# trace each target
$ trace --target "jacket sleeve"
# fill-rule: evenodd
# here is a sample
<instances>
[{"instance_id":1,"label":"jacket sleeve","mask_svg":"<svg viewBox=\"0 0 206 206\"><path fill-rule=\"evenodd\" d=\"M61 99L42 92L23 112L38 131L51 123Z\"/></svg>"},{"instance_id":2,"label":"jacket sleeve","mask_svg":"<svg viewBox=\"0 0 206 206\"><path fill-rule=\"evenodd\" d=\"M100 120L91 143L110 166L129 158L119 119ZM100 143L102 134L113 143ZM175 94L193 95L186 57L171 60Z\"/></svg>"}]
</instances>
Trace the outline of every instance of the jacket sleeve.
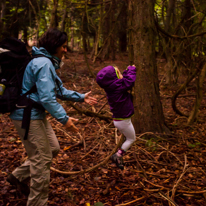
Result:
<instances>
[{"instance_id":1,"label":"jacket sleeve","mask_svg":"<svg viewBox=\"0 0 206 206\"><path fill-rule=\"evenodd\" d=\"M134 66L128 66L128 67L123 73L123 78L121 79L122 81L122 88L120 89L127 90L131 89L134 85L136 78L136 67Z\"/></svg>"},{"instance_id":2,"label":"jacket sleeve","mask_svg":"<svg viewBox=\"0 0 206 206\"><path fill-rule=\"evenodd\" d=\"M61 123L64 124L67 122L69 117L67 116L66 112L62 106L62 105L58 103L56 99L55 88L55 78L56 74L55 69L54 69L52 64L47 60L45 60L44 65L43 63L40 67L36 66L36 68L34 71L34 73L36 81L37 92L38 92L40 102L45 109L55 118Z\"/></svg>"},{"instance_id":3,"label":"jacket sleeve","mask_svg":"<svg viewBox=\"0 0 206 206\"><path fill-rule=\"evenodd\" d=\"M63 84L60 78L57 76L56 82L57 80L59 85L60 86L56 85L56 87L58 96L57 97L61 99L68 100L76 102L83 102L84 100L85 94L81 94L75 91L69 90L67 90L64 86L63 88Z\"/></svg>"}]
</instances>

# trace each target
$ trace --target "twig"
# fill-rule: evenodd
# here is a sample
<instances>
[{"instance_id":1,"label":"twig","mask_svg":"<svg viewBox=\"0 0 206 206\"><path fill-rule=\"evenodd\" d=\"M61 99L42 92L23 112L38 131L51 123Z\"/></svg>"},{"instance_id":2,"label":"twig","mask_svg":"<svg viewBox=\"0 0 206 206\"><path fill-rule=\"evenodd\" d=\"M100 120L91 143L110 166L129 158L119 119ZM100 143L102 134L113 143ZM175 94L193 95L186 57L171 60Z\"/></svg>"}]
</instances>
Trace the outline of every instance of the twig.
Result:
<instances>
[{"instance_id":1,"label":"twig","mask_svg":"<svg viewBox=\"0 0 206 206\"><path fill-rule=\"evenodd\" d=\"M158 194L165 199L174 206L178 206L178 204L174 202L171 198L161 191L159 191Z\"/></svg>"},{"instance_id":2,"label":"twig","mask_svg":"<svg viewBox=\"0 0 206 206\"><path fill-rule=\"evenodd\" d=\"M154 158L156 157L154 157L147 151L143 148L139 149L141 151L149 158L151 157L156 163L158 161Z\"/></svg>"},{"instance_id":3,"label":"twig","mask_svg":"<svg viewBox=\"0 0 206 206\"><path fill-rule=\"evenodd\" d=\"M78 134L80 137L80 141L83 145L84 149L85 152L86 150L86 145L84 137L79 133L81 132L78 132Z\"/></svg>"},{"instance_id":4,"label":"twig","mask_svg":"<svg viewBox=\"0 0 206 206\"><path fill-rule=\"evenodd\" d=\"M118 136L117 131L118 131L116 127L115 129L115 144L117 144L120 140L121 136L122 135Z\"/></svg>"},{"instance_id":5,"label":"twig","mask_svg":"<svg viewBox=\"0 0 206 206\"><path fill-rule=\"evenodd\" d=\"M80 142L74 138L75 137L70 136L68 132L67 131L56 126L56 130L57 129L63 132L70 138L74 141L76 142Z\"/></svg>"},{"instance_id":6,"label":"twig","mask_svg":"<svg viewBox=\"0 0 206 206\"><path fill-rule=\"evenodd\" d=\"M182 161L173 153L172 152L167 150L167 149L162 146L158 144L156 144L157 146L167 151L171 154L183 165ZM156 136L154 133L150 132L146 132L142 134L138 137L136 139L146 142L148 141L146 140L139 138L143 136L146 134L150 134Z\"/></svg>"},{"instance_id":7,"label":"twig","mask_svg":"<svg viewBox=\"0 0 206 206\"><path fill-rule=\"evenodd\" d=\"M198 191L190 191L176 190L181 193L192 194L202 194L206 193L206 190Z\"/></svg>"},{"instance_id":8,"label":"twig","mask_svg":"<svg viewBox=\"0 0 206 206\"><path fill-rule=\"evenodd\" d=\"M106 103L98 110L97 114L99 114L99 113L105 106L108 102L104 102ZM93 117L88 121L87 125L88 124L91 122L93 122L91 121L95 118Z\"/></svg>"},{"instance_id":9,"label":"twig","mask_svg":"<svg viewBox=\"0 0 206 206\"><path fill-rule=\"evenodd\" d=\"M98 164L94 166L84 170L72 172L70 171L61 171L52 167L51 166L51 170L57 172L61 174L70 175L74 175L86 173L92 171L97 168L106 163L110 158L116 151L120 146L121 145L123 140L123 136L122 136L119 142L109 155L101 162Z\"/></svg>"},{"instance_id":10,"label":"twig","mask_svg":"<svg viewBox=\"0 0 206 206\"><path fill-rule=\"evenodd\" d=\"M100 143L98 143L98 144L94 146L91 150L90 149L88 153L86 153L82 158L81 156L81 160L87 156L89 154L98 146L99 146Z\"/></svg>"},{"instance_id":11,"label":"twig","mask_svg":"<svg viewBox=\"0 0 206 206\"><path fill-rule=\"evenodd\" d=\"M116 205L114 206L122 206L131 205L131 204L144 199L148 197L144 196L142 197L129 202Z\"/></svg>"},{"instance_id":12,"label":"twig","mask_svg":"<svg viewBox=\"0 0 206 206\"><path fill-rule=\"evenodd\" d=\"M84 114L88 116L95 117L97 117L106 121L110 122L112 119L112 117L110 116L105 116L88 110L83 110L81 109L77 106L70 102L67 103L75 109L82 114Z\"/></svg>"},{"instance_id":13,"label":"twig","mask_svg":"<svg viewBox=\"0 0 206 206\"><path fill-rule=\"evenodd\" d=\"M144 181L156 187L158 187L162 189L167 189L168 191L168 188L166 188L163 186L155 184L151 182L146 179Z\"/></svg>"},{"instance_id":14,"label":"twig","mask_svg":"<svg viewBox=\"0 0 206 206\"><path fill-rule=\"evenodd\" d=\"M146 179L147 177L147 175L145 171L139 162L135 153L133 153L133 155L138 165L142 171L145 177Z\"/></svg>"},{"instance_id":15,"label":"twig","mask_svg":"<svg viewBox=\"0 0 206 206\"><path fill-rule=\"evenodd\" d=\"M187 170L188 165L187 162L187 157L185 153L184 155L185 162L184 166L183 171L179 178L173 187L172 191L172 195L171 197L173 200L175 195L176 189L178 185L182 179L182 178L186 172Z\"/></svg>"}]
</instances>

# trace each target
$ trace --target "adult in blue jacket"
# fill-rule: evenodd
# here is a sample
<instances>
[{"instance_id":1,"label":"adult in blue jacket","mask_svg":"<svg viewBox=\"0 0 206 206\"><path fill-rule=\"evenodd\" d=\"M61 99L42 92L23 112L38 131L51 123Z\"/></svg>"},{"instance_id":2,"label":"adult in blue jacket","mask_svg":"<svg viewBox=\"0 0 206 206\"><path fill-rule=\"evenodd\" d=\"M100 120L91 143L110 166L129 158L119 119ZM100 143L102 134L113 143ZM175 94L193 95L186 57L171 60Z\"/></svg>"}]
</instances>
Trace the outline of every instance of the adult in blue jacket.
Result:
<instances>
[{"instance_id":1,"label":"adult in blue jacket","mask_svg":"<svg viewBox=\"0 0 206 206\"><path fill-rule=\"evenodd\" d=\"M35 84L38 91L29 95L32 100L42 105L45 110L32 108L30 125L27 140L24 139L25 129L21 129L24 110L22 109L17 109L10 114L10 116L19 134L27 152L28 158L24 163L13 171L12 174L8 175L7 180L11 184L16 186L23 193L28 196L27 206L42 206L47 205L50 177L50 167L52 162L52 158L56 156L60 149L57 138L50 124L47 120L45 111L46 110L58 121L64 125L67 130L77 132L78 128L72 123L79 120L68 116L62 105L58 103L56 99L57 95L61 95L64 99L77 102L85 102L91 105L96 104L96 99L90 96L91 91L85 94L81 94L75 91L68 90L64 88L61 79L57 76L56 71L60 66L61 60L63 56L67 51L67 34L56 29L49 29L42 37L39 41L39 48L35 47L32 48L32 56L39 55L39 57L32 60L27 66L24 75L22 85L22 95L29 91ZM23 182L30 177L30 188Z\"/></svg>"}]
</instances>

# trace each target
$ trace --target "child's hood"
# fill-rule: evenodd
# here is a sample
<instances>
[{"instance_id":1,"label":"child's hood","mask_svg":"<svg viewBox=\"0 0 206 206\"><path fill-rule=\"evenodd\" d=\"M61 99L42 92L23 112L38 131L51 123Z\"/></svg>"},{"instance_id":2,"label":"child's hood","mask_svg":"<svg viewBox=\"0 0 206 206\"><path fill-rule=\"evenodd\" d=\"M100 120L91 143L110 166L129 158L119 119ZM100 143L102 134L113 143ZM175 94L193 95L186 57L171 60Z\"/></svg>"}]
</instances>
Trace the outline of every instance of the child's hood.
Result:
<instances>
[{"instance_id":1,"label":"child's hood","mask_svg":"<svg viewBox=\"0 0 206 206\"><path fill-rule=\"evenodd\" d=\"M96 80L100 87L104 88L105 89L110 86L112 86L113 83L117 80L118 80L118 78L114 67L112 66L108 66L104 68L99 71L96 77Z\"/></svg>"}]
</instances>

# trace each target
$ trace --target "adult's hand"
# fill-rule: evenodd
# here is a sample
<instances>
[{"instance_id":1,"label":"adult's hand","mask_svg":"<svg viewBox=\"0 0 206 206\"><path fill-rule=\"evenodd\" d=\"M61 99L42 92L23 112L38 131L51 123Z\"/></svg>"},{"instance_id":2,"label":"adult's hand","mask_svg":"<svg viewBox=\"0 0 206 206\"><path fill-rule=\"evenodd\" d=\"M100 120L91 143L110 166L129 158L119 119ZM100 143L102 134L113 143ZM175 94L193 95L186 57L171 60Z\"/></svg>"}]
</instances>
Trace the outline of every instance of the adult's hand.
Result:
<instances>
[{"instance_id":1,"label":"adult's hand","mask_svg":"<svg viewBox=\"0 0 206 206\"><path fill-rule=\"evenodd\" d=\"M85 93L85 96L84 101L90 105L93 105L97 103L97 99L93 97L89 96L91 92L90 90L89 92Z\"/></svg>"},{"instance_id":2,"label":"adult's hand","mask_svg":"<svg viewBox=\"0 0 206 206\"><path fill-rule=\"evenodd\" d=\"M66 130L74 132L78 132L80 130L73 124L74 120L76 122L79 120L72 117L69 117L68 121L67 122L64 126L66 127Z\"/></svg>"}]
</instances>

